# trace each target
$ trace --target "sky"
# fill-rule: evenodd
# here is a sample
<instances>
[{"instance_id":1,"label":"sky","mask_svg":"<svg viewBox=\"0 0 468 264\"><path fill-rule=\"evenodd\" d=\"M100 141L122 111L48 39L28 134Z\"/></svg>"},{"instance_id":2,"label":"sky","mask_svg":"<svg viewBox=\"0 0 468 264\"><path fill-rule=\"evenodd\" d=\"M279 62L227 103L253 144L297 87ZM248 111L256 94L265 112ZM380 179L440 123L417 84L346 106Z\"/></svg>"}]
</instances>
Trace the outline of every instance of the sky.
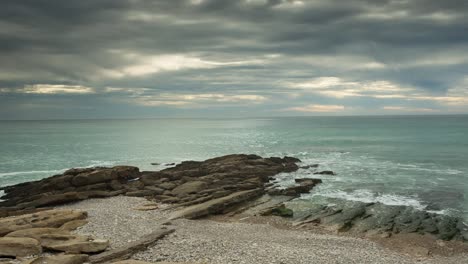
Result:
<instances>
[{"instance_id":1,"label":"sky","mask_svg":"<svg viewBox=\"0 0 468 264\"><path fill-rule=\"evenodd\" d=\"M86 0L74 1L52 0L4 0L0 9L0 119L137 118L160 117L236 117L259 116L448 114L468 114L468 0L230 0Z\"/></svg>"}]
</instances>

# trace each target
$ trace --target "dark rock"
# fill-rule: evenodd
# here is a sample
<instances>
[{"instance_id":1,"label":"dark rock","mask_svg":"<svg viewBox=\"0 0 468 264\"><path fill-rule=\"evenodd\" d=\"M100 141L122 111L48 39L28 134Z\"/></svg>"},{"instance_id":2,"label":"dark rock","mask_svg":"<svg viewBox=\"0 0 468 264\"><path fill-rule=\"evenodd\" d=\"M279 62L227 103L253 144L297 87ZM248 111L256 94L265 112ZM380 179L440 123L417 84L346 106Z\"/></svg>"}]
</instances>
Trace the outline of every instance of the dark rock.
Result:
<instances>
[{"instance_id":1,"label":"dark rock","mask_svg":"<svg viewBox=\"0 0 468 264\"><path fill-rule=\"evenodd\" d=\"M333 171L329 171L327 170L325 171L316 172L313 174L320 175L336 175Z\"/></svg>"},{"instance_id":2,"label":"dark rock","mask_svg":"<svg viewBox=\"0 0 468 264\"><path fill-rule=\"evenodd\" d=\"M303 169L316 168L320 167L319 166L319 164L313 164L311 165L302 166L299 168Z\"/></svg>"},{"instance_id":3,"label":"dark rock","mask_svg":"<svg viewBox=\"0 0 468 264\"><path fill-rule=\"evenodd\" d=\"M285 156L283 159L285 162L290 163L297 163L302 161L299 159L298 158Z\"/></svg>"},{"instance_id":4,"label":"dark rock","mask_svg":"<svg viewBox=\"0 0 468 264\"><path fill-rule=\"evenodd\" d=\"M272 208L271 208L263 212L262 215L272 215L284 217L293 217L293 210L292 210L288 208L283 204L280 205Z\"/></svg>"},{"instance_id":5,"label":"dark rock","mask_svg":"<svg viewBox=\"0 0 468 264\"><path fill-rule=\"evenodd\" d=\"M300 184L296 186L292 186L285 189L272 189L267 192L271 195L277 195L294 196L298 196L303 193L308 193L318 184L322 182L322 180L318 179L306 178L302 178L304 179L295 179L295 181Z\"/></svg>"},{"instance_id":6,"label":"dark rock","mask_svg":"<svg viewBox=\"0 0 468 264\"><path fill-rule=\"evenodd\" d=\"M154 162L152 163L151 164L151 165L155 165L156 166L161 164L159 163Z\"/></svg>"},{"instance_id":7,"label":"dark rock","mask_svg":"<svg viewBox=\"0 0 468 264\"><path fill-rule=\"evenodd\" d=\"M157 187L159 187L166 190L170 190L174 189L177 185L175 183L169 182L165 182L161 184Z\"/></svg>"}]
</instances>

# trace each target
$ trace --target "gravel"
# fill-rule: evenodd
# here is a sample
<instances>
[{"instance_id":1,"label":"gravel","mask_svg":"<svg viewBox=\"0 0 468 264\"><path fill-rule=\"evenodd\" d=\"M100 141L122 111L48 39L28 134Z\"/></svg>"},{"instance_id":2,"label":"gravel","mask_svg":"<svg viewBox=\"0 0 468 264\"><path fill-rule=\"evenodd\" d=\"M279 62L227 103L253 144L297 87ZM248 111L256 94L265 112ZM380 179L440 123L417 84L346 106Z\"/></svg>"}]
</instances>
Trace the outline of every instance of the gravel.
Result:
<instances>
[{"instance_id":1,"label":"gravel","mask_svg":"<svg viewBox=\"0 0 468 264\"><path fill-rule=\"evenodd\" d=\"M151 203L144 198L120 196L102 199L90 199L71 204L58 207L59 208L84 210L88 212L88 219L89 223L77 229L75 233L86 235L90 235L96 238L101 238L110 240L110 248L116 248L136 240L144 235L155 231L166 218L170 211L166 211L158 209L150 211L143 211L135 210L134 208ZM160 209L164 209L168 205L160 205Z\"/></svg>"},{"instance_id":2,"label":"gravel","mask_svg":"<svg viewBox=\"0 0 468 264\"><path fill-rule=\"evenodd\" d=\"M238 223L219 222L208 220L181 220L171 221L177 231L161 240L155 245L133 256L132 258L151 262L164 261L199 263L281 263L285 264L294 263L390 263L394 264L403 263L449 264L467 263L467 255L460 255L448 258L437 257L429 258L416 258L386 249L371 241L357 238L314 233L310 231L279 229L266 224ZM93 235L98 238L105 238L111 240L111 248L123 245L157 229L160 223L165 220L170 210L139 211L132 209L149 202L142 198L120 196L104 199L92 199L61 207L63 208L87 210L89 214L88 224L78 229L77 233Z\"/></svg>"}]
</instances>

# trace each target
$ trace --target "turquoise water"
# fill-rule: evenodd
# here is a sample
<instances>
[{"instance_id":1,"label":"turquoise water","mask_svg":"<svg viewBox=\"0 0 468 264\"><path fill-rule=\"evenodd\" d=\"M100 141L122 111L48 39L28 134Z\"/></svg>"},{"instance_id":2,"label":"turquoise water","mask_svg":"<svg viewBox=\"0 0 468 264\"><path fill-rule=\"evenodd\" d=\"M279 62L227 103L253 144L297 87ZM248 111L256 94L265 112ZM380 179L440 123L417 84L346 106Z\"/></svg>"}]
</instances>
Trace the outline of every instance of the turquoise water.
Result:
<instances>
[{"instance_id":1,"label":"turquoise water","mask_svg":"<svg viewBox=\"0 0 468 264\"><path fill-rule=\"evenodd\" d=\"M0 121L0 186L38 179L58 173L70 167L107 166L122 164L134 165L143 170L161 169L164 165L152 166L152 162L164 163L179 162L183 160L201 160L229 153L253 153L265 156L276 156L291 155L303 160L304 165L319 163L321 170L330 169L336 172L338 176L321 176L324 181L313 193L302 197L309 200L319 196L364 201L378 201L389 204L404 204L431 211L468 216L468 116L419 116L415 117L305 117L250 119L158 119L136 120L85 120L63 121ZM292 183L294 177L310 176L313 170L301 169L297 173L281 175L282 184Z\"/></svg>"}]
</instances>

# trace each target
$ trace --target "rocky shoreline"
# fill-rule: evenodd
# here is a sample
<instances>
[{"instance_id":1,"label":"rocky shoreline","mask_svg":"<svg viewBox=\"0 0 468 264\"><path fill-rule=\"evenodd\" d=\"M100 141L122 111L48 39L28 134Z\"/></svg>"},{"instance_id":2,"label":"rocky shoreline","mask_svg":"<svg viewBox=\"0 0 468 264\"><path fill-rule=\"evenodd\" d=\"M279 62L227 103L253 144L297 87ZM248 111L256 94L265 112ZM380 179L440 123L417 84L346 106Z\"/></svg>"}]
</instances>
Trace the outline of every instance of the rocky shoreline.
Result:
<instances>
[{"instance_id":1,"label":"rocky shoreline","mask_svg":"<svg viewBox=\"0 0 468 264\"><path fill-rule=\"evenodd\" d=\"M262 217L283 217L295 229L320 226L338 233L346 233L370 236L388 237L398 234L416 234L441 240L466 241L468 237L463 222L457 218L420 211L404 206L387 206L376 203L343 203L336 205L318 205L306 209L299 209L294 199L312 190L322 180L311 178L296 179L295 184L286 188L279 188L273 182L276 174L294 172L300 168L300 160L292 157L264 158L254 155L235 154L202 161L186 161L161 171L139 171L137 167L126 166L73 169L45 179L1 188L5 193L0 204L0 256L19 259L27 257L27 263L69 263L106 263L129 258L137 252L143 250L175 231L169 224L180 219L198 219L216 215L235 218ZM86 225L87 212L53 207L96 198L122 196L146 198L147 203L127 210L150 211L157 210L161 216L153 223L155 227L152 232L129 244L113 248L111 239L102 239L72 232ZM333 171L321 171L317 169L316 174L334 175ZM40 256L35 259L29 255Z\"/></svg>"}]
</instances>

